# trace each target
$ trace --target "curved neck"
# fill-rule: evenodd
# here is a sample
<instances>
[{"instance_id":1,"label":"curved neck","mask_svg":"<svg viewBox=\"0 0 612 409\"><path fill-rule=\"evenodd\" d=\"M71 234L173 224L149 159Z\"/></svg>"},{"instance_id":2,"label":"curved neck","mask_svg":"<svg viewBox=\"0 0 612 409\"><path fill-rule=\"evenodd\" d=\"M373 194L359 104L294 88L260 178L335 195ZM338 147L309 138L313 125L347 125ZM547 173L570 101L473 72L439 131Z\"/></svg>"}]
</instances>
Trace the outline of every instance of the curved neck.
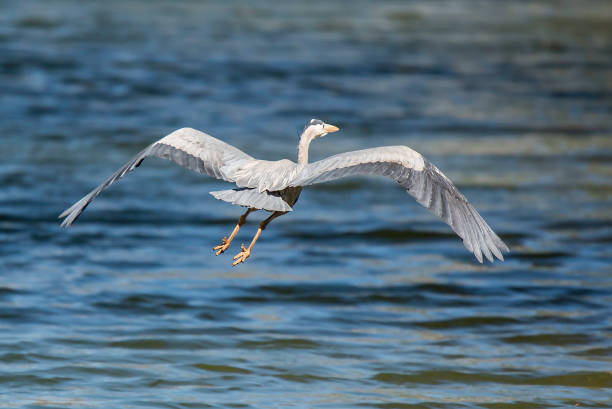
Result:
<instances>
[{"instance_id":1,"label":"curved neck","mask_svg":"<svg viewBox=\"0 0 612 409\"><path fill-rule=\"evenodd\" d=\"M308 126L303 132L300 137L298 148L298 164L308 164L308 152L311 141L315 139L318 135L316 127Z\"/></svg>"},{"instance_id":2,"label":"curved neck","mask_svg":"<svg viewBox=\"0 0 612 409\"><path fill-rule=\"evenodd\" d=\"M301 137L298 146L298 164L307 164L308 162L309 145L312 140L305 132Z\"/></svg>"}]
</instances>

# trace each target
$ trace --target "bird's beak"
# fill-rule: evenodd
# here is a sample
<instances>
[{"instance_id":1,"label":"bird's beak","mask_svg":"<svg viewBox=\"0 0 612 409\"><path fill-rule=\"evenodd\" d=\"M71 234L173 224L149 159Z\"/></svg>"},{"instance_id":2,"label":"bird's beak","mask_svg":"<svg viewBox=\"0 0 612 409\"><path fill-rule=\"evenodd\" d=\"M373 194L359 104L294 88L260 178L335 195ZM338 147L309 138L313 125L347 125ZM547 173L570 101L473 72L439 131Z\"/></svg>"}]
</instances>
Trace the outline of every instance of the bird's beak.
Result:
<instances>
[{"instance_id":1,"label":"bird's beak","mask_svg":"<svg viewBox=\"0 0 612 409\"><path fill-rule=\"evenodd\" d=\"M339 128L333 125L327 124L325 124L324 127L325 131L329 133L335 132L339 130Z\"/></svg>"}]
</instances>

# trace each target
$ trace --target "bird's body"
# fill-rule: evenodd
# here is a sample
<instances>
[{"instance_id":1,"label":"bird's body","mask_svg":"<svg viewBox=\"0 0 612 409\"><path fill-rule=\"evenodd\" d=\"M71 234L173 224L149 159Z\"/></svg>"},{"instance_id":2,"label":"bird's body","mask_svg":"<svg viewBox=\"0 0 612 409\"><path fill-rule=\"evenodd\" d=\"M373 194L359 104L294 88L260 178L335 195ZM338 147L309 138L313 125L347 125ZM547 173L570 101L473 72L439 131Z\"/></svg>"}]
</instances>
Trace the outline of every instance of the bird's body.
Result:
<instances>
[{"instance_id":1,"label":"bird's body","mask_svg":"<svg viewBox=\"0 0 612 409\"><path fill-rule=\"evenodd\" d=\"M234 257L234 265L245 261L262 231L271 220L292 210L304 186L356 175L377 175L386 176L396 181L421 204L445 221L463 240L465 246L481 263L483 254L491 262L495 256L503 261L502 251L508 251L507 247L447 177L417 152L405 146L389 146L342 153L313 163L308 163L308 148L312 140L338 130L335 126L314 119L309 122L300 138L297 163L286 159L275 161L258 160L238 149L205 133L189 128L183 128L173 132L144 149L91 192L61 214L63 228L70 226L86 207L101 191L140 165L146 157L154 156L171 160L191 170L209 175L236 184L238 188L210 193L217 199L248 208L247 212L242 215L232 234L214 249L219 255L226 250L249 214L256 210L269 210L273 214L261 223L251 244Z\"/></svg>"}]
</instances>

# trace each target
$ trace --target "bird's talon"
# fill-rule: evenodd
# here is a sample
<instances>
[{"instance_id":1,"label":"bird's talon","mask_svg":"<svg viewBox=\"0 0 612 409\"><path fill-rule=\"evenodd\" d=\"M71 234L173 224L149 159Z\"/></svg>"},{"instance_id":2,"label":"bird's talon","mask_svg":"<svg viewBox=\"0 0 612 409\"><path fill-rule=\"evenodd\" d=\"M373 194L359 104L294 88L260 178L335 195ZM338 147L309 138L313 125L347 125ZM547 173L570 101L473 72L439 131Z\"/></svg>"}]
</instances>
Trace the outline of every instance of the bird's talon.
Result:
<instances>
[{"instance_id":1,"label":"bird's talon","mask_svg":"<svg viewBox=\"0 0 612 409\"><path fill-rule=\"evenodd\" d=\"M241 247L242 251L233 258L235 261L231 265L235 266L245 261L250 255L250 250L246 249L244 245L244 243Z\"/></svg>"},{"instance_id":2,"label":"bird's talon","mask_svg":"<svg viewBox=\"0 0 612 409\"><path fill-rule=\"evenodd\" d=\"M225 236L222 239L222 244L213 247L213 250L217 256L221 254L228 249L230 244Z\"/></svg>"},{"instance_id":3,"label":"bird's talon","mask_svg":"<svg viewBox=\"0 0 612 409\"><path fill-rule=\"evenodd\" d=\"M246 248L245 250L244 245L241 246L242 251L233 257L234 260L239 259L237 258L241 257L242 253L246 251Z\"/></svg>"}]
</instances>

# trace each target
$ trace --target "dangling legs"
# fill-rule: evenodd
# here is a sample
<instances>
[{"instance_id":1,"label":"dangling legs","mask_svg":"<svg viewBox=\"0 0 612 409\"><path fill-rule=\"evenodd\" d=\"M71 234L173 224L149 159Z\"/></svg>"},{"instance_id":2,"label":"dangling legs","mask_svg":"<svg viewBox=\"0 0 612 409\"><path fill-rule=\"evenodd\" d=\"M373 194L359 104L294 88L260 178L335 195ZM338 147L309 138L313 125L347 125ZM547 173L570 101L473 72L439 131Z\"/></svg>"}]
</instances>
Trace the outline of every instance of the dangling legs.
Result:
<instances>
[{"instance_id":1,"label":"dangling legs","mask_svg":"<svg viewBox=\"0 0 612 409\"><path fill-rule=\"evenodd\" d=\"M247 216L252 212L258 210L253 208L249 208L239 219L239 221L230 235L229 238L223 237L222 242L220 245L213 247L213 251L215 251L218 256L228 249L232 241L242 225L246 222Z\"/></svg>"},{"instance_id":2,"label":"dangling legs","mask_svg":"<svg viewBox=\"0 0 612 409\"><path fill-rule=\"evenodd\" d=\"M234 262L231 264L234 266L245 261L250 255L253 246L258 239L261 233L266 227L269 222L278 217L288 212L284 211L275 211L273 214L260 223L259 227L250 244L248 248L245 248L244 244L241 245L241 252L234 257Z\"/></svg>"}]
</instances>

